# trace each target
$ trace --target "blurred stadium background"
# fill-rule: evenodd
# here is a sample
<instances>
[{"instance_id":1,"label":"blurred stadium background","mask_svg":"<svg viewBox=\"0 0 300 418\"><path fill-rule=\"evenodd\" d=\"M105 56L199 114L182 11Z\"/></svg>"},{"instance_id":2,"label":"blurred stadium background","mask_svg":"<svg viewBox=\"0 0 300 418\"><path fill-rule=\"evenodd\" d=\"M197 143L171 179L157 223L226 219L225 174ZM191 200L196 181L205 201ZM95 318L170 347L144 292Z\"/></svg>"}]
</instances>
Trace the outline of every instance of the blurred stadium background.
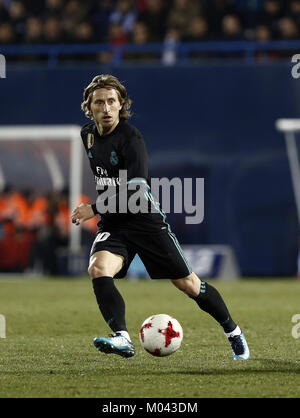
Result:
<instances>
[{"instance_id":1,"label":"blurred stadium background","mask_svg":"<svg viewBox=\"0 0 300 418\"><path fill-rule=\"evenodd\" d=\"M200 225L185 225L185 214L169 214L168 220L201 277L296 277L299 234L296 205L283 133L276 130L275 123L279 118L299 118L300 81L292 77L292 56L300 51L300 0L250 0L0 0L0 53L6 58L6 78L0 79L1 102L0 127L24 125L83 125L87 121L80 109L83 89L97 73L111 73L124 82L133 101L133 122L143 133L149 151L151 177L203 177L205 181L205 218ZM71 230L69 196L70 145L68 141L49 141L42 136L40 141L1 140L0 145L0 271L4 273L19 273L72 276L85 274L89 250L96 230L96 219L81 227L81 250L75 254L70 254L69 239ZM95 202L96 190L86 157L82 157L82 191L77 201ZM144 274L137 259L131 270L132 278Z\"/></svg>"}]
</instances>

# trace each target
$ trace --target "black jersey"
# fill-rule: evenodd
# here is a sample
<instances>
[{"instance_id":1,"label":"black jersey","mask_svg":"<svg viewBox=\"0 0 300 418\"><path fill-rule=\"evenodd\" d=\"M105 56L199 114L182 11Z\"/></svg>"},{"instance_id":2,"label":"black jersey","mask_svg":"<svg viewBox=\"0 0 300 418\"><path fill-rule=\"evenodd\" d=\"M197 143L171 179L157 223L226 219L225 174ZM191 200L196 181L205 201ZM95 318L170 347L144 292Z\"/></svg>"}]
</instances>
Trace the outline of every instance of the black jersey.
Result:
<instances>
[{"instance_id":1,"label":"black jersey","mask_svg":"<svg viewBox=\"0 0 300 418\"><path fill-rule=\"evenodd\" d=\"M100 195L106 191L107 187L113 186L118 189L120 178L119 179L120 170L126 170L126 174L128 183L134 179L139 179L147 184L147 191L145 195L151 206L156 208L155 212L143 213L101 213L101 219L98 225L101 230L112 227L145 231L154 231L164 228L169 225L165 221L165 215L151 193L149 174L149 169L148 156L144 140L139 130L125 120L121 120L113 131L109 135L100 136L95 123L89 123L83 126L81 131L81 135L94 177L98 194ZM92 209L95 211L95 204Z\"/></svg>"}]
</instances>

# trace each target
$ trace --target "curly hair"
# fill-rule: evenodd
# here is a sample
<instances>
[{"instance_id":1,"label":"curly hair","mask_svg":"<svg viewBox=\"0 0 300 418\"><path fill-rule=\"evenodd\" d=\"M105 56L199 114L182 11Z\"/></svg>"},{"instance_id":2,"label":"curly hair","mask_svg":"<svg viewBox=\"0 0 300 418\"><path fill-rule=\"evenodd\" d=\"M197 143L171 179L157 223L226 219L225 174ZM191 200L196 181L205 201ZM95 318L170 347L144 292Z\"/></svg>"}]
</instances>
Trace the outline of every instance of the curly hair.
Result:
<instances>
[{"instance_id":1,"label":"curly hair","mask_svg":"<svg viewBox=\"0 0 300 418\"><path fill-rule=\"evenodd\" d=\"M84 90L83 97L83 101L81 104L81 108L87 117L93 120L93 116L90 109L90 105L92 97L92 93L96 90L102 88L111 89L115 89L118 95L119 101L122 106L119 115L120 119L130 119L131 115L130 107L132 102L127 95L127 92L125 86L121 84L119 80L115 77L109 74L100 74L102 75L95 76L91 82Z\"/></svg>"}]
</instances>

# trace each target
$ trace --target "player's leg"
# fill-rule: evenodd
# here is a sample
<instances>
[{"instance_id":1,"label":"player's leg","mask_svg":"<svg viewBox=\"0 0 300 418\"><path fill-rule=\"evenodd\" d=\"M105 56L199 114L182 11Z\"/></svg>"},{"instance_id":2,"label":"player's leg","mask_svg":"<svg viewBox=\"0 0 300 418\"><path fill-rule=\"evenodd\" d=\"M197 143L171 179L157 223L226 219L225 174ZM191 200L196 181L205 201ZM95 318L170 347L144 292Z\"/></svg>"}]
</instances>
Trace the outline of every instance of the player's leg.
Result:
<instances>
[{"instance_id":1,"label":"player's leg","mask_svg":"<svg viewBox=\"0 0 300 418\"><path fill-rule=\"evenodd\" d=\"M139 245L138 252L152 279L161 278L166 278L171 279L173 284L196 301L201 309L207 312L215 318L222 326L226 333L232 332L236 327L220 294L215 288L207 283L202 282L199 278L192 270L174 234L169 230L164 230L159 233L149 236L144 234L142 242Z\"/></svg>"},{"instance_id":2,"label":"player's leg","mask_svg":"<svg viewBox=\"0 0 300 418\"><path fill-rule=\"evenodd\" d=\"M138 246L137 251L146 267L149 274L152 279L170 279L175 286L197 302L199 307L216 319L223 328L229 340L231 346L236 346L235 355L241 352L241 341L244 337L239 328L231 317L229 312L223 299L217 290L212 285L200 280L198 276L193 272L174 233L168 228L156 234L147 235L145 233L142 239L136 241L143 243ZM245 358L249 357L248 348L244 342L245 350L243 351ZM233 357L237 359L245 359L241 358Z\"/></svg>"},{"instance_id":3,"label":"player's leg","mask_svg":"<svg viewBox=\"0 0 300 418\"><path fill-rule=\"evenodd\" d=\"M91 255L88 271L89 275L92 280L92 284L99 308L105 321L114 332L122 330L127 331L125 319L125 303L120 293L114 283L113 277L122 269L124 262L124 257L118 254L115 254L105 250L100 250Z\"/></svg>"},{"instance_id":4,"label":"player's leg","mask_svg":"<svg viewBox=\"0 0 300 418\"><path fill-rule=\"evenodd\" d=\"M224 332L228 339L233 351L233 358L236 360L244 360L248 359L250 355L248 346L244 335L238 325L234 322L222 297L216 288L204 281L201 281L196 274L193 272L184 278L172 280L172 283L180 290L187 294L190 298L194 299L200 308L212 316L223 328Z\"/></svg>"},{"instance_id":5,"label":"player's leg","mask_svg":"<svg viewBox=\"0 0 300 418\"><path fill-rule=\"evenodd\" d=\"M225 333L233 332L237 326L235 322L232 319L224 301L217 289L206 282L200 280L198 276L193 272L189 275L180 279L172 280L172 282L177 288L185 293L190 297L195 300L200 308L211 315L223 328Z\"/></svg>"},{"instance_id":6,"label":"player's leg","mask_svg":"<svg viewBox=\"0 0 300 418\"><path fill-rule=\"evenodd\" d=\"M123 298L114 283L113 277L117 275L121 270L124 264L124 257L118 254L111 253L105 250L100 250L91 255L88 271L92 281L94 291L100 311L103 317L114 333L108 337L96 337L94 340L95 347L101 352L109 354L111 353L120 355L124 357L132 357L135 353L134 347L131 341L127 330L125 318L125 303Z\"/></svg>"}]
</instances>

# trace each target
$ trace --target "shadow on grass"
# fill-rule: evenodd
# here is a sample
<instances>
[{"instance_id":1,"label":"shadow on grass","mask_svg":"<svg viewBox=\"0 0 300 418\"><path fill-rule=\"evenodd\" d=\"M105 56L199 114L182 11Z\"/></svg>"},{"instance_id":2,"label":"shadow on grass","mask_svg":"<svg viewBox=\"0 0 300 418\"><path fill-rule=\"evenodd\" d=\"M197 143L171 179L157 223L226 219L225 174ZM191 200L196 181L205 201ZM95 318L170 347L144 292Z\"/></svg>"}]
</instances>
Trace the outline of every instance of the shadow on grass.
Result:
<instances>
[{"instance_id":1,"label":"shadow on grass","mask_svg":"<svg viewBox=\"0 0 300 418\"><path fill-rule=\"evenodd\" d=\"M89 376L101 374L103 376L145 376L161 376L190 375L231 376L255 374L261 374L288 373L292 375L300 375L300 363L298 362L259 358L261 359L251 359L247 361L232 361L232 365L228 366L224 364L214 367L216 368L201 366L183 369L164 369L160 367L155 370L146 368L143 366L133 364L128 367L120 368L116 370L108 369L104 368L97 364L93 369L86 370L74 369L71 366L68 370L64 369L57 369L32 370L34 369L19 371L8 371L2 372L2 375L17 375L15 376L30 375L32 376L41 375L47 376L52 375L63 375L67 378L71 376Z\"/></svg>"},{"instance_id":2,"label":"shadow on grass","mask_svg":"<svg viewBox=\"0 0 300 418\"><path fill-rule=\"evenodd\" d=\"M278 360L272 359L261 359L250 359L247 361L234 361L234 364L229 368L218 367L214 368L203 368L199 367L199 370L177 370L169 371L170 374L195 375L237 375L253 373L254 374L263 374L270 373L268 374L279 373L287 373L296 375L300 374L300 362ZM155 371L151 374L161 374L164 372L162 371L157 372ZM256 363L257 367L253 367ZM236 364L238 368L234 368Z\"/></svg>"}]
</instances>

